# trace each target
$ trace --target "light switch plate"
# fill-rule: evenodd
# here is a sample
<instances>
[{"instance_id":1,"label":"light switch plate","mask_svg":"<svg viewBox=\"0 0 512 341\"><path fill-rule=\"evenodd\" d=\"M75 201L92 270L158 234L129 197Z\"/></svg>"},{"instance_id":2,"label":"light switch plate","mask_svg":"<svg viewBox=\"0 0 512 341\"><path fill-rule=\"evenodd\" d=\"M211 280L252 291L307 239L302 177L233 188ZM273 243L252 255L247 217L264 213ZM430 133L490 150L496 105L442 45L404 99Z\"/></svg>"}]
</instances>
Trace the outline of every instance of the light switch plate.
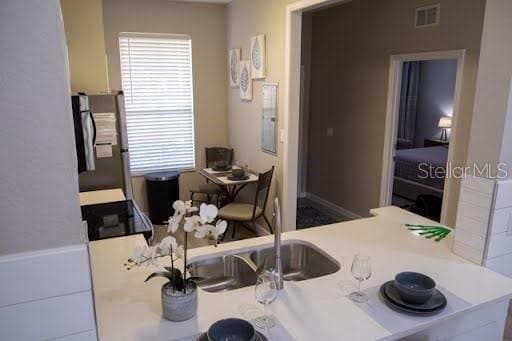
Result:
<instances>
[{"instance_id":1,"label":"light switch plate","mask_svg":"<svg viewBox=\"0 0 512 341\"><path fill-rule=\"evenodd\" d=\"M281 129L280 132L280 142L283 143L285 142L286 138L286 131L285 129Z\"/></svg>"}]
</instances>

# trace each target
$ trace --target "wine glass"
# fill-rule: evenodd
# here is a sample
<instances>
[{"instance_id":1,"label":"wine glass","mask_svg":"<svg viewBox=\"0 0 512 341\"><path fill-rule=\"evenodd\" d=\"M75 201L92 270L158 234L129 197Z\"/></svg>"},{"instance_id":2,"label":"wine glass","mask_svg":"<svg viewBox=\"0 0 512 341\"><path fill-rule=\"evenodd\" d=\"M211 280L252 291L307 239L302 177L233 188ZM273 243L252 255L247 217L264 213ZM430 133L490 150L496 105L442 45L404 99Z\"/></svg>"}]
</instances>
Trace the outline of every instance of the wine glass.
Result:
<instances>
[{"instance_id":1,"label":"wine glass","mask_svg":"<svg viewBox=\"0 0 512 341\"><path fill-rule=\"evenodd\" d=\"M365 294L361 292L361 282L370 278L371 274L371 260L369 256L364 256L357 254L354 257L351 268L351 272L353 277L357 280L358 284L358 289L356 292L352 292L349 296L351 300L358 303L362 303L367 302L368 298Z\"/></svg>"},{"instance_id":2,"label":"wine glass","mask_svg":"<svg viewBox=\"0 0 512 341\"><path fill-rule=\"evenodd\" d=\"M277 285L274 273L268 271L264 271L260 276L258 276L255 288L255 296L257 301L264 306L264 315L256 318L255 323L258 327L267 329L273 327L276 323L272 317L268 315L267 310L267 306L275 300L277 296Z\"/></svg>"}]
</instances>

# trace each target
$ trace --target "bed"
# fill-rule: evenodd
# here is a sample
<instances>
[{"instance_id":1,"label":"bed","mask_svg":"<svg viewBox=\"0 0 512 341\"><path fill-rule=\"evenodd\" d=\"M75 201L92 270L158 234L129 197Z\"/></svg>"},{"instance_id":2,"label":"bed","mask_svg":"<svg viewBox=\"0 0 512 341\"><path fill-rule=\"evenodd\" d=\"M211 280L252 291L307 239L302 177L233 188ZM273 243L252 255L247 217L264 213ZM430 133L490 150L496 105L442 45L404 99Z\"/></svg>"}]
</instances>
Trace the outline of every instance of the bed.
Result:
<instances>
[{"instance_id":1,"label":"bed","mask_svg":"<svg viewBox=\"0 0 512 341\"><path fill-rule=\"evenodd\" d=\"M394 160L395 164L394 175L393 194L414 201L421 194L427 194L442 198L444 187L444 170L445 172L448 156L448 148L444 146L429 147L410 149L403 149L397 150ZM437 177L431 176L426 176L430 166L436 168L439 172L443 169L442 176Z\"/></svg>"}]
</instances>

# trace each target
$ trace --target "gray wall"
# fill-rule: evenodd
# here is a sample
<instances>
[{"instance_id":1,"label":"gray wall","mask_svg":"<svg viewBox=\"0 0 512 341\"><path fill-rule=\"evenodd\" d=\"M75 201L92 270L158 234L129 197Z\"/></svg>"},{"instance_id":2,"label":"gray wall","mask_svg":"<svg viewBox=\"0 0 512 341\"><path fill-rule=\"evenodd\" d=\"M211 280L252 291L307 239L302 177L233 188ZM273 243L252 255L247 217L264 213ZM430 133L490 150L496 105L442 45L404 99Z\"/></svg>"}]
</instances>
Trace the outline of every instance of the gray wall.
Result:
<instances>
[{"instance_id":1,"label":"gray wall","mask_svg":"<svg viewBox=\"0 0 512 341\"><path fill-rule=\"evenodd\" d=\"M414 29L414 8L435 1L411 0L357 0L346 4L313 13L313 42L310 125L308 156L308 191L360 215L367 216L369 208L378 207L380 193L384 135L390 55L395 54L460 49L466 49L460 109L461 118L458 122L458 138L454 145L455 165L463 165L466 161L481 38L485 0L473 0L469 6L466 0L441 0L441 25L424 29ZM454 225L460 182L455 182L449 195L447 216L449 225ZM334 127L334 136L328 137L326 133L328 127Z\"/></svg>"},{"instance_id":2,"label":"gray wall","mask_svg":"<svg viewBox=\"0 0 512 341\"><path fill-rule=\"evenodd\" d=\"M1 47L0 54L0 146L0 254L5 254L63 246L81 242L81 221L78 194L78 178L70 98L70 90L64 32L59 2L55 0L28 0L22 1L3 1L0 16Z\"/></svg>"},{"instance_id":3,"label":"gray wall","mask_svg":"<svg viewBox=\"0 0 512 341\"><path fill-rule=\"evenodd\" d=\"M457 66L457 60L433 60L429 61L420 62L419 92L417 117L415 133L415 140L414 144L415 148L424 147L424 139L439 139L441 134L441 130L438 126L439 118L446 116L452 116Z\"/></svg>"}]
</instances>

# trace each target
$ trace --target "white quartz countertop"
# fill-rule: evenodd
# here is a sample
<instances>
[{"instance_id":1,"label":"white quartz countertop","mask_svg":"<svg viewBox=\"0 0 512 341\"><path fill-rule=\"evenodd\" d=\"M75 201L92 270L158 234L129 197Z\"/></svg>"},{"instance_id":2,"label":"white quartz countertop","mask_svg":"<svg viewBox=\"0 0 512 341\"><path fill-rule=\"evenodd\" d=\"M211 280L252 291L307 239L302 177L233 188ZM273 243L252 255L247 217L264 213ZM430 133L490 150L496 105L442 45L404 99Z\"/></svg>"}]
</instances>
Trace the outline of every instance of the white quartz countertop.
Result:
<instances>
[{"instance_id":1,"label":"white quartz countertop","mask_svg":"<svg viewBox=\"0 0 512 341\"><path fill-rule=\"evenodd\" d=\"M292 232L283 234L283 240L304 240L317 246L341 263L341 271L328 276L299 282L285 282L285 289L279 292L277 300L271 304L270 309L286 332L295 340L388 340L409 335L429 327L443 319L468 312L481 305L494 303L512 296L512 280L466 261L451 252L453 233L442 242L435 242L406 230L405 223L433 223L425 219L394 207L371 210L374 217ZM131 255L133 247L144 243L143 236L131 236L92 242L90 246L95 302L100 340L175 340L194 336L207 329L213 322L226 317L243 317L243 307L249 305L258 306L254 297L254 286L222 293L210 293L199 290L199 306L197 316L189 321L178 323L169 322L161 317L160 288L164 282L157 279L144 284L144 279L152 272L152 268L137 268L127 271L122 265ZM376 287L393 278L396 273L409 270L422 272L434 278L439 285L467 302L467 306L444 315L423 320L416 319L398 330L390 331L342 294L340 285L350 280L350 266L355 253L371 255L373 272L371 278L363 283L363 288ZM234 249L252 247L273 242L273 235L246 240L189 250L189 259Z\"/></svg>"}]
</instances>

